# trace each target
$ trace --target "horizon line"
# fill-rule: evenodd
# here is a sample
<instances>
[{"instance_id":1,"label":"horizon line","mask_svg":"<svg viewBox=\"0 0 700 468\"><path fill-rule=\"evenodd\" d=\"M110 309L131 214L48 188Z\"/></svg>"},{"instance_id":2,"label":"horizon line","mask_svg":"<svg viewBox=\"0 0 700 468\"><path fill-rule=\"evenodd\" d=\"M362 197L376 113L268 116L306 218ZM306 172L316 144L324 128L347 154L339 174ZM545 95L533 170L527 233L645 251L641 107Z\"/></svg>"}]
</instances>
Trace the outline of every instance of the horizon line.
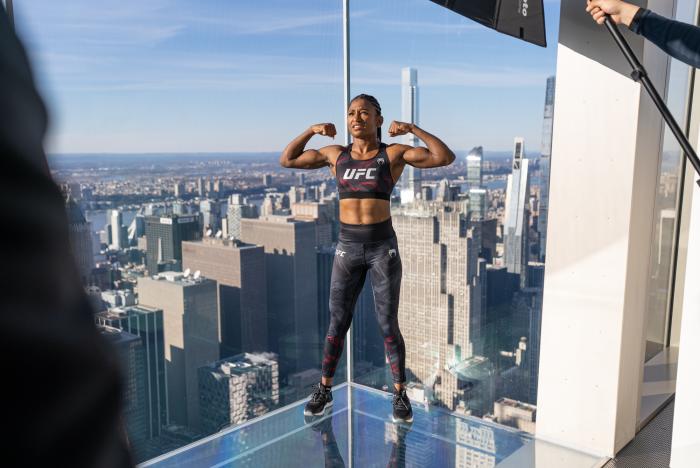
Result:
<instances>
[{"instance_id":1,"label":"horizon line","mask_svg":"<svg viewBox=\"0 0 700 468\"><path fill-rule=\"evenodd\" d=\"M47 157L80 156L130 156L149 155L156 156L179 155L248 155L271 154L281 154L282 150L278 151L190 151L174 152L166 151L144 152L59 152L45 153ZM497 153L512 152L512 149L496 149L494 150L484 150L484 154L489 153ZM453 151L464 152L472 151L471 149L458 149ZM538 151L529 154L540 154Z\"/></svg>"}]
</instances>

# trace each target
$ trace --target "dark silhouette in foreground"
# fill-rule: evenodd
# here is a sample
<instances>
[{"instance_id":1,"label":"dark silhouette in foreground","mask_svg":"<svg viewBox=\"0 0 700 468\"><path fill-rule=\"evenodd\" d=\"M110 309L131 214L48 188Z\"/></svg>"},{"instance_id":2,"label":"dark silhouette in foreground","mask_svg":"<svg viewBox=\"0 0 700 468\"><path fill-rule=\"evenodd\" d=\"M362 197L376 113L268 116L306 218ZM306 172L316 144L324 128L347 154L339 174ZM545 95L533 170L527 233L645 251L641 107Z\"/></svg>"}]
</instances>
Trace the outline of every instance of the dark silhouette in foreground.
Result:
<instances>
[{"instance_id":1,"label":"dark silhouette in foreground","mask_svg":"<svg viewBox=\"0 0 700 468\"><path fill-rule=\"evenodd\" d=\"M4 466L122 467L132 465L120 419L121 390L117 359L95 329L91 311L70 252L67 221L62 194L51 177L42 145L47 125L47 113L35 87L26 53L13 32L4 9L0 8L0 159L0 212L3 220L0 232L0 278L4 287L0 299L0 351L2 367L5 436L2 458Z\"/></svg>"}]
</instances>

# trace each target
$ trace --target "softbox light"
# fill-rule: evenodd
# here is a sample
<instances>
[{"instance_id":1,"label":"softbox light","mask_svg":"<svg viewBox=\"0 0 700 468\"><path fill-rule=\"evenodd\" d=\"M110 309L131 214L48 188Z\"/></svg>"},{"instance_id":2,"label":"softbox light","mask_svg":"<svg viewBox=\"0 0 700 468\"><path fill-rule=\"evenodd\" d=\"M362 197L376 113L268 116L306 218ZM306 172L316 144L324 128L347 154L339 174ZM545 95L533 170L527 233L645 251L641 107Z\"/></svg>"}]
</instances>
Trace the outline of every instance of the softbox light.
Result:
<instances>
[{"instance_id":1,"label":"softbox light","mask_svg":"<svg viewBox=\"0 0 700 468\"><path fill-rule=\"evenodd\" d=\"M433 2L488 27L503 33L546 48L546 39L544 15L543 0L430 0Z\"/></svg>"}]
</instances>

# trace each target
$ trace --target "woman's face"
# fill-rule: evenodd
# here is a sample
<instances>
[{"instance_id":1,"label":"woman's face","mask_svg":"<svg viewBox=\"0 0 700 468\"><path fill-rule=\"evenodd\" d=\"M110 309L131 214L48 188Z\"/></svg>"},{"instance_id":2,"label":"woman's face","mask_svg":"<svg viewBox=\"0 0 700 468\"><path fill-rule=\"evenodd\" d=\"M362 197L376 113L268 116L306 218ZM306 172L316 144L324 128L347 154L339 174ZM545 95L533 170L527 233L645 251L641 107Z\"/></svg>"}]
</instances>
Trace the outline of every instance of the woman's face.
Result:
<instances>
[{"instance_id":1,"label":"woman's face","mask_svg":"<svg viewBox=\"0 0 700 468\"><path fill-rule=\"evenodd\" d=\"M350 134L355 138L368 139L376 138L377 130L383 123L383 117L377 114L376 108L368 101L362 98L360 98L351 102L347 115L347 123Z\"/></svg>"}]
</instances>

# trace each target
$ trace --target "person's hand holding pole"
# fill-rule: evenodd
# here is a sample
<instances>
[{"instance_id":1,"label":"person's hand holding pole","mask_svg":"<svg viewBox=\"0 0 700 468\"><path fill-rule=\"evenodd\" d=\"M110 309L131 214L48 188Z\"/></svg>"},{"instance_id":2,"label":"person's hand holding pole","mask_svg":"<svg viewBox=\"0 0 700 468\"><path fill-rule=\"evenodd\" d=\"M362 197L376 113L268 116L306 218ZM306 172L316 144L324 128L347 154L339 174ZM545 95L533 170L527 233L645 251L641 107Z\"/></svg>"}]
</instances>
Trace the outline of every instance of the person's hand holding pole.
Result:
<instances>
[{"instance_id":1,"label":"person's hand holding pole","mask_svg":"<svg viewBox=\"0 0 700 468\"><path fill-rule=\"evenodd\" d=\"M700 174L700 159L697 154L651 81L646 71L627 41L620 32L617 25L622 23L636 33L641 34L670 55L695 67L700 67L700 28L668 19L621 0L587 0L587 11L598 24L605 25L623 54L633 69L631 77L642 84L661 113L664 119L697 173ZM651 25L644 25L651 20Z\"/></svg>"},{"instance_id":2,"label":"person's hand holding pole","mask_svg":"<svg viewBox=\"0 0 700 468\"><path fill-rule=\"evenodd\" d=\"M601 25L603 24L606 16L610 16L613 21L617 24L621 23L629 27L636 14L640 7L620 0L588 0L588 5L586 9L597 23Z\"/></svg>"}]
</instances>

